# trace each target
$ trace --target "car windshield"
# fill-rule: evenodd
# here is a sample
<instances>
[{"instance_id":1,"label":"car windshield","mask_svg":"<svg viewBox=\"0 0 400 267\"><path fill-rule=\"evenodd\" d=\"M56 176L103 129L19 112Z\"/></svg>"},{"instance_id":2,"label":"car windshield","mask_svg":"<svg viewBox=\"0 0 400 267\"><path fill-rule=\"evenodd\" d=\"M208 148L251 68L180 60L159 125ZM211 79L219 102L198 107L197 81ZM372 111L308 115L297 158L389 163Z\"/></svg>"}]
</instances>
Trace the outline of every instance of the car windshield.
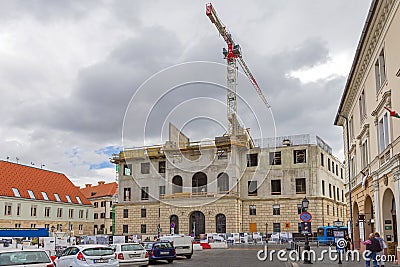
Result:
<instances>
[{"instance_id":1,"label":"car windshield","mask_svg":"<svg viewBox=\"0 0 400 267\"><path fill-rule=\"evenodd\" d=\"M89 248L85 249L82 251L84 255L89 256L102 256L113 255L114 253L114 252L112 248L102 247L98 247L94 248Z\"/></svg>"},{"instance_id":2,"label":"car windshield","mask_svg":"<svg viewBox=\"0 0 400 267\"><path fill-rule=\"evenodd\" d=\"M156 248L163 249L168 248L172 248L172 247L171 243L167 242L163 242L161 243L157 243L153 246Z\"/></svg>"},{"instance_id":3,"label":"car windshield","mask_svg":"<svg viewBox=\"0 0 400 267\"><path fill-rule=\"evenodd\" d=\"M153 245L153 243L144 243L145 250L146 249L150 249L148 250L152 249Z\"/></svg>"},{"instance_id":4,"label":"car windshield","mask_svg":"<svg viewBox=\"0 0 400 267\"><path fill-rule=\"evenodd\" d=\"M50 261L49 257L48 256L45 251L18 251L16 252L5 252L0 254L0 266L26 265L40 263L49 263Z\"/></svg>"},{"instance_id":5,"label":"car windshield","mask_svg":"<svg viewBox=\"0 0 400 267\"><path fill-rule=\"evenodd\" d=\"M121 251L133 251L142 250L144 249L141 245L137 244L128 244L124 245L121 245Z\"/></svg>"}]
</instances>

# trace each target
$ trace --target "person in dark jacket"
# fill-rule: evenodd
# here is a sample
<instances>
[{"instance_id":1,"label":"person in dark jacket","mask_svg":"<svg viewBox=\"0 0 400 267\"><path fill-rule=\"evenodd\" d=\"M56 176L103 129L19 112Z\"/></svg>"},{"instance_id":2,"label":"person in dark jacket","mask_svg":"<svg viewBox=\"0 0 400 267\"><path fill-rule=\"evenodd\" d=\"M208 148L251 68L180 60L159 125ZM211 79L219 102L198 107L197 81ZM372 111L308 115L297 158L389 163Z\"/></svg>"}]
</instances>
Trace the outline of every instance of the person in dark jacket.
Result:
<instances>
[{"instance_id":1,"label":"person in dark jacket","mask_svg":"<svg viewBox=\"0 0 400 267\"><path fill-rule=\"evenodd\" d=\"M366 251L367 249L366 256L366 266L369 267L370 267L370 263L372 259L373 263L374 267L378 267L377 258L376 259L377 252L383 251L381 247L378 239L376 239L374 233L372 233L369 235L369 239L365 241L362 241L362 243L366 245Z\"/></svg>"}]
</instances>

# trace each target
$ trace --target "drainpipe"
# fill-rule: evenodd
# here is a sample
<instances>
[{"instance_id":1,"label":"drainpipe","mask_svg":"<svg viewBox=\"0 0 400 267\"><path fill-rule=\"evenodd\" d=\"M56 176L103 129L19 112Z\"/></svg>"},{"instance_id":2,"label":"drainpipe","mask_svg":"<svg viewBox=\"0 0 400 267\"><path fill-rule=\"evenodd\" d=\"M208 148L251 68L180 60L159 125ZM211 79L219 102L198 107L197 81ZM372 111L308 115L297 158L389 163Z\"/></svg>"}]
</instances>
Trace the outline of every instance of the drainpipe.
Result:
<instances>
[{"instance_id":1,"label":"drainpipe","mask_svg":"<svg viewBox=\"0 0 400 267\"><path fill-rule=\"evenodd\" d=\"M351 177L350 168L351 170L350 161L350 156L349 149L350 151L349 140L349 129L348 118L338 113L338 115L346 120L346 137L347 155L348 175L348 181L349 199L350 205L349 209L350 213L350 218L351 238L352 247L354 250L354 240L353 221L353 209L352 205L353 205L352 201L351 186Z\"/></svg>"}]
</instances>

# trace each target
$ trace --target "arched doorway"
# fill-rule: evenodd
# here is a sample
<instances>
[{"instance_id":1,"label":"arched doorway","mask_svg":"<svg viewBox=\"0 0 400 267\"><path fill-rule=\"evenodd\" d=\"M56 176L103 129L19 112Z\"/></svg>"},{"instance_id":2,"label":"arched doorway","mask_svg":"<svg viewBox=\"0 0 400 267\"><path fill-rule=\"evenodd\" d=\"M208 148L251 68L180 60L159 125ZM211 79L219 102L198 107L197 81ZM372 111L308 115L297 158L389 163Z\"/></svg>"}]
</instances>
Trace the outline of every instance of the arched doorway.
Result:
<instances>
[{"instance_id":1,"label":"arched doorway","mask_svg":"<svg viewBox=\"0 0 400 267\"><path fill-rule=\"evenodd\" d=\"M205 217L203 213L199 211L195 211L191 213L189 221L189 231L191 235L193 233L195 237L197 237L201 234L205 234Z\"/></svg>"},{"instance_id":2,"label":"arched doorway","mask_svg":"<svg viewBox=\"0 0 400 267\"><path fill-rule=\"evenodd\" d=\"M192 193L203 193L207 192L207 176L205 173L201 172L198 172L194 174L192 180Z\"/></svg>"},{"instance_id":3,"label":"arched doorway","mask_svg":"<svg viewBox=\"0 0 400 267\"><path fill-rule=\"evenodd\" d=\"M397 229L397 223L396 208L395 199L393 193L391 189L387 188L383 196L382 207L383 224L384 234L383 236L386 237L390 236L391 237L391 241L390 241L386 238L388 242L398 242Z\"/></svg>"},{"instance_id":4,"label":"arched doorway","mask_svg":"<svg viewBox=\"0 0 400 267\"><path fill-rule=\"evenodd\" d=\"M229 178L228 174L224 173L219 173L217 177L217 192L220 193L227 193L229 190Z\"/></svg>"},{"instance_id":5,"label":"arched doorway","mask_svg":"<svg viewBox=\"0 0 400 267\"><path fill-rule=\"evenodd\" d=\"M177 175L173 177L172 182L172 194L178 193L182 193L182 188L183 184L182 177L178 175Z\"/></svg>"},{"instance_id":6,"label":"arched doorway","mask_svg":"<svg viewBox=\"0 0 400 267\"><path fill-rule=\"evenodd\" d=\"M172 228L172 224L174 224L174 234L179 234L179 219L177 215L171 215L170 218L170 228ZM170 230L171 235L172 233L172 229L170 229Z\"/></svg>"},{"instance_id":7,"label":"arched doorway","mask_svg":"<svg viewBox=\"0 0 400 267\"><path fill-rule=\"evenodd\" d=\"M353 234L354 236L352 237L355 249L359 249L360 247L360 234L359 215L359 208L357 202L354 202L353 209Z\"/></svg>"},{"instance_id":8,"label":"arched doorway","mask_svg":"<svg viewBox=\"0 0 400 267\"><path fill-rule=\"evenodd\" d=\"M370 196L368 194L365 199L364 209L365 219L365 226L364 224L365 233L364 231L366 238L370 233L374 232L374 210L372 200Z\"/></svg>"},{"instance_id":9,"label":"arched doorway","mask_svg":"<svg viewBox=\"0 0 400 267\"><path fill-rule=\"evenodd\" d=\"M223 214L217 214L216 217L216 233L226 233L226 216Z\"/></svg>"}]
</instances>

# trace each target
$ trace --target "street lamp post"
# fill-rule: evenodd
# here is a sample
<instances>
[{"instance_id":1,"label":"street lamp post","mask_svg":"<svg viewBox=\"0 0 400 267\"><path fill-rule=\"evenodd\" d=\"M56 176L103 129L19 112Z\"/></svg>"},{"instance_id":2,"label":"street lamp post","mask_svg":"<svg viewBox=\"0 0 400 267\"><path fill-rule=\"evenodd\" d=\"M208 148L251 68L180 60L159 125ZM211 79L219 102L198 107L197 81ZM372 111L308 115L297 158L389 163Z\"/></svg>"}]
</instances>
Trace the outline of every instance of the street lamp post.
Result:
<instances>
[{"instance_id":1,"label":"street lamp post","mask_svg":"<svg viewBox=\"0 0 400 267\"><path fill-rule=\"evenodd\" d=\"M53 224L50 229L51 229L52 234L54 238L54 250L56 254L56 236L54 232L55 231L55 227Z\"/></svg>"},{"instance_id":2,"label":"street lamp post","mask_svg":"<svg viewBox=\"0 0 400 267\"><path fill-rule=\"evenodd\" d=\"M266 228L266 244L268 247L268 223L265 224Z\"/></svg>"},{"instance_id":3,"label":"street lamp post","mask_svg":"<svg viewBox=\"0 0 400 267\"><path fill-rule=\"evenodd\" d=\"M308 233L305 233L305 238L304 251L309 251L305 253L304 254L304 264L312 264L310 257L310 252L309 254L310 248L308 236ZM301 211L303 212L307 212L309 206L309 202L307 198L305 196L301 204ZM300 204L299 203L298 208L300 208Z\"/></svg>"}]
</instances>

